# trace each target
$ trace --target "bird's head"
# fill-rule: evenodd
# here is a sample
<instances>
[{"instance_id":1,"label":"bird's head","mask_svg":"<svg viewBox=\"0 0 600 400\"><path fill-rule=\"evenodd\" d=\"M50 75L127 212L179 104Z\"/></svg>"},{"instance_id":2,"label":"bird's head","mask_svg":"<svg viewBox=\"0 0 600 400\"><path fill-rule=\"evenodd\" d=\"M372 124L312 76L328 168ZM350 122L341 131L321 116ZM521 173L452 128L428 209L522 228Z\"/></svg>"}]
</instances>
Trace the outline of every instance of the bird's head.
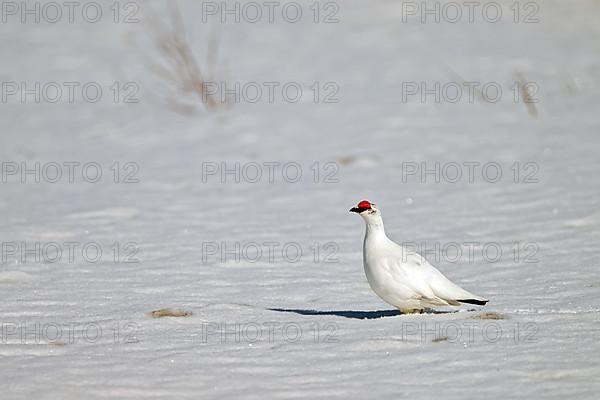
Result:
<instances>
[{"instance_id":1,"label":"bird's head","mask_svg":"<svg viewBox=\"0 0 600 400\"><path fill-rule=\"evenodd\" d=\"M367 224L380 221L381 219L381 212L376 208L374 204L367 200L364 200L359 202L356 206L350 209L350 211L358 214L364 219Z\"/></svg>"}]
</instances>

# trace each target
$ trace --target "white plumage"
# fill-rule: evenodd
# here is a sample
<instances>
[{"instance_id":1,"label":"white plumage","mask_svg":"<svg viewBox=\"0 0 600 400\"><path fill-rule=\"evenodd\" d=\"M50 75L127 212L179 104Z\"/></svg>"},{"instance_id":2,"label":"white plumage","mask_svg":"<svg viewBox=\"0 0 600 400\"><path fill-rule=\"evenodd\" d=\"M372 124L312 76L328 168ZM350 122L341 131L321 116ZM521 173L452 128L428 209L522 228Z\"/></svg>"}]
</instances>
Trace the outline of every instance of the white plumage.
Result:
<instances>
[{"instance_id":1,"label":"white plumage","mask_svg":"<svg viewBox=\"0 0 600 400\"><path fill-rule=\"evenodd\" d=\"M363 261L366 277L373 291L386 302L398 308L404 313L416 312L436 306L457 306L461 303L484 305L488 300L467 291L452 282L426 260L419 255L409 251L391 240L386 235L380 211L371 203L365 200L349 211L359 213L366 223L366 232L363 247Z\"/></svg>"}]
</instances>

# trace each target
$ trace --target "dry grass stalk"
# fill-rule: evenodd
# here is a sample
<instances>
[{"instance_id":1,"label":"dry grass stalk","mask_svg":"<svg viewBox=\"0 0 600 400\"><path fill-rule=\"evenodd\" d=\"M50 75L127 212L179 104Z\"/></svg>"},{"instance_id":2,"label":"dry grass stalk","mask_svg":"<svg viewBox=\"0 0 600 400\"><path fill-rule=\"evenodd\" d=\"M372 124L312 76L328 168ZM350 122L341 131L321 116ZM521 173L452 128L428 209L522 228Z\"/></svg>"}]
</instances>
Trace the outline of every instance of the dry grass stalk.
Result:
<instances>
[{"instance_id":1,"label":"dry grass stalk","mask_svg":"<svg viewBox=\"0 0 600 400\"><path fill-rule=\"evenodd\" d=\"M535 118L539 114L536 106L537 101L534 94L531 90L532 87L538 87L535 83L531 82L527 82L521 73L516 72L516 76L518 81L519 86L520 94L522 101L525 105L530 116Z\"/></svg>"},{"instance_id":2,"label":"dry grass stalk","mask_svg":"<svg viewBox=\"0 0 600 400\"><path fill-rule=\"evenodd\" d=\"M188 317L194 314L192 312L179 309L165 308L157 310L155 310L148 313L147 314L147 315L153 318L172 317Z\"/></svg>"},{"instance_id":3,"label":"dry grass stalk","mask_svg":"<svg viewBox=\"0 0 600 400\"><path fill-rule=\"evenodd\" d=\"M226 104L206 93L207 83L216 82L216 73L218 54L218 44L213 36L208 41L208 47L206 55L206 68L201 67L190 43L182 16L176 1L168 1L166 5L167 9L167 16L160 16L155 12L149 12L150 26L154 27L152 39L158 51L162 57L163 63L159 63L154 60L150 61L148 65L151 70L168 84L172 86L177 93L197 96L205 109L209 111L221 108ZM196 108L180 101L180 95L170 99L169 105L177 111L184 113L190 113Z\"/></svg>"},{"instance_id":4,"label":"dry grass stalk","mask_svg":"<svg viewBox=\"0 0 600 400\"><path fill-rule=\"evenodd\" d=\"M487 312L485 313L479 314L472 317L471 318L471 319L492 320L500 320L507 319L507 317L499 313L493 312Z\"/></svg>"}]
</instances>

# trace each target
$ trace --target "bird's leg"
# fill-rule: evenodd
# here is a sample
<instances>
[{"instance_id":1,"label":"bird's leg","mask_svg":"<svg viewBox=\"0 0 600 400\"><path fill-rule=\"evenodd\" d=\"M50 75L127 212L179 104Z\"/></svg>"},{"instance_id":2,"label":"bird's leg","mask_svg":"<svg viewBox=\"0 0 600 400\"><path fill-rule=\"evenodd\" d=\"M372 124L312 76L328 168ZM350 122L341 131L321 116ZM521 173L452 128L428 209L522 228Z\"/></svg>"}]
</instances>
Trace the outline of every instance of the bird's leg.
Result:
<instances>
[{"instance_id":1,"label":"bird's leg","mask_svg":"<svg viewBox=\"0 0 600 400\"><path fill-rule=\"evenodd\" d=\"M420 309L415 309L399 308L402 314L407 314L422 313L422 310Z\"/></svg>"}]
</instances>

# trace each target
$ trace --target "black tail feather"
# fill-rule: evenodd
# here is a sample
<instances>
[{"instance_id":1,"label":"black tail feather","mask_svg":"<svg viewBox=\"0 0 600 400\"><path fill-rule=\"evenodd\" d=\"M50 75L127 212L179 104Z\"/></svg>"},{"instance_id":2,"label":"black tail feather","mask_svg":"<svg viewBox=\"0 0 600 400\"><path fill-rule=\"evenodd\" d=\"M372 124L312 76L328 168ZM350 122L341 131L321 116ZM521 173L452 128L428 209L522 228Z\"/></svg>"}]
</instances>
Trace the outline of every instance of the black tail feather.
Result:
<instances>
[{"instance_id":1,"label":"black tail feather","mask_svg":"<svg viewBox=\"0 0 600 400\"><path fill-rule=\"evenodd\" d=\"M462 300L457 300L458 302L471 304L478 305L484 305L490 300L485 300L469 299L460 299Z\"/></svg>"}]
</instances>

